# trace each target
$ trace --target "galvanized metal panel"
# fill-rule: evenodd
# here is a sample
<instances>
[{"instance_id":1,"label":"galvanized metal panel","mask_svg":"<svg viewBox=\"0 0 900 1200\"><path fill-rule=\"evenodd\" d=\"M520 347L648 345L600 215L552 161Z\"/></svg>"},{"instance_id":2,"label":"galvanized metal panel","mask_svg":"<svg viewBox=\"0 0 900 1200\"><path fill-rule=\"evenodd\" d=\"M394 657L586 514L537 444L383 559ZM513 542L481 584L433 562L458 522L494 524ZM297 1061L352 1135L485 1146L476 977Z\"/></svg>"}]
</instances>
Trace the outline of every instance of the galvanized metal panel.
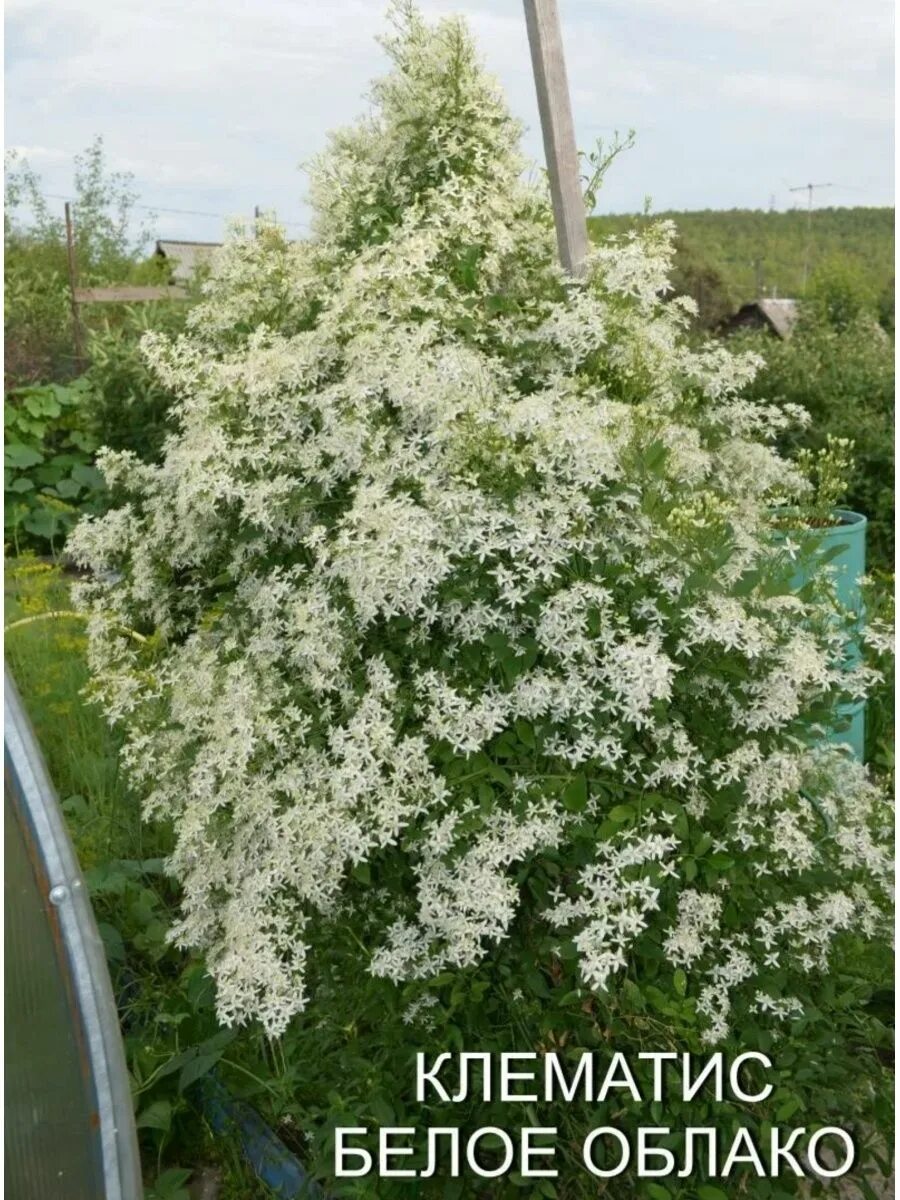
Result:
<instances>
[{"instance_id":1,"label":"galvanized metal panel","mask_svg":"<svg viewBox=\"0 0 900 1200\"><path fill-rule=\"evenodd\" d=\"M10 1195L22 1200L140 1200L142 1187L132 1107L117 1015L102 946L87 893L47 771L20 700L7 670L5 678L5 813L6 1085L5 1176Z\"/></svg>"}]
</instances>

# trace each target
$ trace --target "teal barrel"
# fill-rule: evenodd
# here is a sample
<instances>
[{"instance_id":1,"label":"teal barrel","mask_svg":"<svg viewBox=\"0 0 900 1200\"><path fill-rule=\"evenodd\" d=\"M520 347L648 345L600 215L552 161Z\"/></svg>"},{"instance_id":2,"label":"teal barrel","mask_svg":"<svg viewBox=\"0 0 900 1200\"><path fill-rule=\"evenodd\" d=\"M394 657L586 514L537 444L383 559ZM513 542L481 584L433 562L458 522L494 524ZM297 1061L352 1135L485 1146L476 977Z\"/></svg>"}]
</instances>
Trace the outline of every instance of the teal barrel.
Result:
<instances>
[{"instance_id":1,"label":"teal barrel","mask_svg":"<svg viewBox=\"0 0 900 1200\"><path fill-rule=\"evenodd\" d=\"M808 581L815 567L816 559L828 554L830 562L835 571L837 596L843 607L862 616L862 599L860 581L865 572L867 519L864 515L848 510L838 509L833 514L841 523L829 527L795 531L815 538L817 545L816 555L809 563L800 568L794 578L794 586L798 588Z\"/></svg>"},{"instance_id":2,"label":"teal barrel","mask_svg":"<svg viewBox=\"0 0 900 1200\"><path fill-rule=\"evenodd\" d=\"M806 562L800 565L791 584L797 590L808 582L817 568L817 562L826 557L834 573L837 598L842 606L851 614L851 625L845 648L845 660L848 667L856 664L861 656L859 637L865 614L860 580L865 575L867 518L863 515L849 510L837 509L833 514L840 523L823 529L798 529L790 531L790 536L810 536L816 539L816 552ZM849 744L859 761L863 761L865 736L865 701L838 706L836 727L827 737L831 744Z\"/></svg>"}]
</instances>

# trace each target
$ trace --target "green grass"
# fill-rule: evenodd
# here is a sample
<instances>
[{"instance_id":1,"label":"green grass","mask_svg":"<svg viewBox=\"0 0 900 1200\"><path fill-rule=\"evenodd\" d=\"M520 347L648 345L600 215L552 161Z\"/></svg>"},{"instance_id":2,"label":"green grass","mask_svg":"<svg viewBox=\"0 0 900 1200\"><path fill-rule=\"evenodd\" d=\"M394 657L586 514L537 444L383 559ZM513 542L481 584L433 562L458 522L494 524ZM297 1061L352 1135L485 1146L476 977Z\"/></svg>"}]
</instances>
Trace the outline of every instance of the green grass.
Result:
<instances>
[{"instance_id":1,"label":"green grass","mask_svg":"<svg viewBox=\"0 0 900 1200\"><path fill-rule=\"evenodd\" d=\"M6 638L7 661L14 676L61 800L65 803L77 795L89 801L90 810L76 827L83 867L89 867L104 856L143 854L145 838L135 805L130 802L119 769L119 743L95 706L86 703L82 692L88 681L84 628L80 620L66 617L47 620L40 619L8 631ZM24 558L7 567L5 625L71 608L67 583L60 570L36 559Z\"/></svg>"}]
</instances>

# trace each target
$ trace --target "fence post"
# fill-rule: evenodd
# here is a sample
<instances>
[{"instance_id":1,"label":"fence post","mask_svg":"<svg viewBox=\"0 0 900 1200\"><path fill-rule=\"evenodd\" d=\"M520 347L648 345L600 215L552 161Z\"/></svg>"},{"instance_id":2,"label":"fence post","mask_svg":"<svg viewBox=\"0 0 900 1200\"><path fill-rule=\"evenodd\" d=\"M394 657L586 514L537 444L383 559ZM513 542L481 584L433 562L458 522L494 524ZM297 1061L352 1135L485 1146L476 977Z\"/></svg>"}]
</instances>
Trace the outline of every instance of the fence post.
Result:
<instances>
[{"instance_id":1,"label":"fence post","mask_svg":"<svg viewBox=\"0 0 900 1200\"><path fill-rule=\"evenodd\" d=\"M76 256L71 208L70 201L65 201L65 216L68 270L75 351L77 370L81 371L84 359L83 346L83 337L78 300L76 295L77 281L77 273Z\"/></svg>"}]
</instances>

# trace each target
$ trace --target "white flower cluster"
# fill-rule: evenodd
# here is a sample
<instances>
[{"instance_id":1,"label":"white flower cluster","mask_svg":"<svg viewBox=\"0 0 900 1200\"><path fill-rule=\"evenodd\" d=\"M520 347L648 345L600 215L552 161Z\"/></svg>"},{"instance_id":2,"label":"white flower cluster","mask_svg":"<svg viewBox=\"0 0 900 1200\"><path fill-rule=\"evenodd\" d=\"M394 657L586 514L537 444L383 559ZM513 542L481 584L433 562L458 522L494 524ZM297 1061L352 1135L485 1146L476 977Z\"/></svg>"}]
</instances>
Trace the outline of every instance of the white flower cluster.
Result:
<instances>
[{"instance_id":1,"label":"white flower cluster","mask_svg":"<svg viewBox=\"0 0 900 1200\"><path fill-rule=\"evenodd\" d=\"M551 859L561 866L554 903L531 917L575 942L590 987L611 987L645 930L659 929L670 964L697 972L699 1004L714 1038L725 1033L732 994L746 981L768 1012L795 1011L764 976L767 953L819 964L836 929L873 928L888 867L882 800L863 772L838 751L816 750L806 713L827 714L844 689L829 585L802 602L789 588L794 566L769 534L769 504L801 486L795 468L772 449L784 415L740 398L755 363L717 348L695 351L684 341L685 307L665 301L673 232L663 224L594 252L585 281L571 284L557 269L547 197L523 181L515 128L459 20L430 27L404 8L390 76L375 87L373 115L335 139L313 171L314 239L292 247L273 226L254 238L238 230L219 256L184 337L147 336L146 357L179 399L163 463L148 467L125 453L102 457L117 507L80 525L69 547L88 572L79 599L91 611L91 660L97 696L124 731L126 764L151 816L171 820L177 841L169 866L184 887L177 941L203 950L218 985L219 1016L229 1022L258 1018L276 1035L303 1006L310 931L359 906L365 866L377 875L384 923L367 968L398 981L476 962L511 931L525 901L516 872ZM722 929L723 896L690 883L709 858L753 874L736 929Z\"/></svg>"}]
</instances>

